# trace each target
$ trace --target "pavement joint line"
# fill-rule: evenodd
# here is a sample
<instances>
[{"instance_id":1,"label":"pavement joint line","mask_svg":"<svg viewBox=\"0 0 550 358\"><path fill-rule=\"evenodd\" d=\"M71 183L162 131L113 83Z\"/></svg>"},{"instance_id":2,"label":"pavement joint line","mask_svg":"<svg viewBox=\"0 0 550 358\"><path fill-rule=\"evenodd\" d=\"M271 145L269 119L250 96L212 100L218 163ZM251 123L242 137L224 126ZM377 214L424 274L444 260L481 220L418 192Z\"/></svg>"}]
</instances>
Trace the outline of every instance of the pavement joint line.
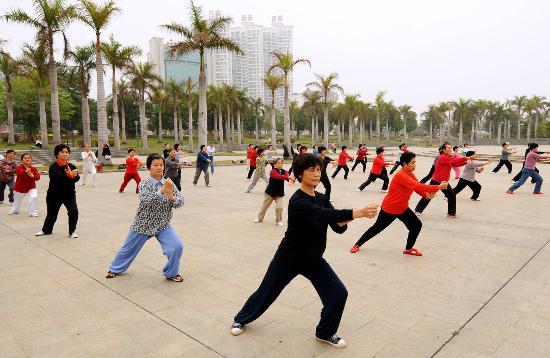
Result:
<instances>
[{"instance_id":1,"label":"pavement joint line","mask_svg":"<svg viewBox=\"0 0 550 358\"><path fill-rule=\"evenodd\" d=\"M527 266L550 242L550 238L510 277L489 299L485 302L460 328L451 335L449 339L442 344L429 358L432 358L438 355L447 344L451 342L454 338L456 336L462 331L465 326L477 316L504 288Z\"/></svg>"},{"instance_id":2,"label":"pavement joint line","mask_svg":"<svg viewBox=\"0 0 550 358\"><path fill-rule=\"evenodd\" d=\"M215 353L221 357L227 357L205 343L187 333L178 327L158 316L146 308L133 301L127 297L96 279L85 272L71 263L67 261L53 252L42 246L34 240L30 239L24 235L13 229L2 222L1 224L13 232L27 240L44 251L55 257L59 260L96 282L110 291L116 294L132 304L137 307L176 330L183 334L194 341L198 343L209 350Z\"/></svg>"}]
</instances>

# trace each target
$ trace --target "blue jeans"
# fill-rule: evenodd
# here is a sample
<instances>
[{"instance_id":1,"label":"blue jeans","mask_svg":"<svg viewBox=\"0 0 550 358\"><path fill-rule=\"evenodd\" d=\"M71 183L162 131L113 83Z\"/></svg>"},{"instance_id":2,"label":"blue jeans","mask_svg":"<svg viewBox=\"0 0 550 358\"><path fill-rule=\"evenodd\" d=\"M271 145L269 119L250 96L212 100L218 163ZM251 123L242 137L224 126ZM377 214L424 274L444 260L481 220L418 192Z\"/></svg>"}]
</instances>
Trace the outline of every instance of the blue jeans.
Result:
<instances>
[{"instance_id":1,"label":"blue jeans","mask_svg":"<svg viewBox=\"0 0 550 358\"><path fill-rule=\"evenodd\" d=\"M4 200L5 191L6 185L9 189L8 198L10 203L14 203L14 191L13 193L14 188L14 184L15 178L13 178L8 182L0 182L0 201L3 202Z\"/></svg>"},{"instance_id":2,"label":"blue jeans","mask_svg":"<svg viewBox=\"0 0 550 358\"><path fill-rule=\"evenodd\" d=\"M174 229L168 227L157 234L156 237L160 244L164 254L168 257L168 261L163 270L163 275L168 278L174 277L178 274L180 261L183 249L182 243ZM126 271L129 267L145 243L151 236L130 231L123 245L119 250L109 268L110 272L119 273Z\"/></svg>"},{"instance_id":3,"label":"blue jeans","mask_svg":"<svg viewBox=\"0 0 550 358\"><path fill-rule=\"evenodd\" d=\"M522 174L519 180L514 183L508 190L513 191L522 186L529 177L531 177L535 181L535 185L534 192L540 192L542 186L543 180L543 178L533 169L531 169L523 168L521 174L522 172Z\"/></svg>"},{"instance_id":4,"label":"blue jeans","mask_svg":"<svg viewBox=\"0 0 550 358\"><path fill-rule=\"evenodd\" d=\"M209 158L211 162L210 163L211 174L214 174L214 160L213 156L210 156Z\"/></svg>"}]
</instances>

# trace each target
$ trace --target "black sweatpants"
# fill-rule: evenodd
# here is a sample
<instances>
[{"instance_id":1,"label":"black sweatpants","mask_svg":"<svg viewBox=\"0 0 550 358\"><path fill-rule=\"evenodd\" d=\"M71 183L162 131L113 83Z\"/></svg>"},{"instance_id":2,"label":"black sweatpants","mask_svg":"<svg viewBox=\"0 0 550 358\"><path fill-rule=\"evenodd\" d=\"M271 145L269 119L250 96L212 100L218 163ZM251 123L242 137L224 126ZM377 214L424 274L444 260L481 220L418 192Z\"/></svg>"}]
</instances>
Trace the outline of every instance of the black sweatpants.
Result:
<instances>
[{"instance_id":1,"label":"black sweatpants","mask_svg":"<svg viewBox=\"0 0 550 358\"><path fill-rule=\"evenodd\" d=\"M430 170L428 174L421 180L420 179L420 183L424 183L423 184L429 181L431 178L435 170L435 165L432 165Z\"/></svg>"},{"instance_id":2,"label":"black sweatpants","mask_svg":"<svg viewBox=\"0 0 550 358\"><path fill-rule=\"evenodd\" d=\"M456 186L453 190L455 194L455 195L459 193L467 186L472 190L473 194L470 199L477 199L479 196L481 189L481 185L476 181L471 182L460 177L459 181Z\"/></svg>"},{"instance_id":3,"label":"black sweatpants","mask_svg":"<svg viewBox=\"0 0 550 358\"><path fill-rule=\"evenodd\" d=\"M320 182L324 185L325 189L325 195L330 201L331 188L331 184L329 179L327 175L321 175Z\"/></svg>"},{"instance_id":4,"label":"black sweatpants","mask_svg":"<svg viewBox=\"0 0 550 358\"><path fill-rule=\"evenodd\" d=\"M284 289L297 275L301 275L308 279L313 285L321 299L323 306L321 313L320 321L316 329L316 337L323 339L328 339L337 332L345 305L348 293L344 285L326 261L322 257L317 263L312 266L302 269L292 268L279 262L275 259L272 260L262 281L259 287L248 299L243 307L235 317L234 321L243 325L252 322L261 316L270 306Z\"/></svg>"},{"instance_id":5,"label":"black sweatpants","mask_svg":"<svg viewBox=\"0 0 550 358\"><path fill-rule=\"evenodd\" d=\"M406 247L406 251L412 249L421 230L422 224L420 220L409 207L401 214L391 214L382 210L381 209L375 223L366 231L356 243L355 245L360 246L387 228L395 219L399 219L409 230Z\"/></svg>"},{"instance_id":6,"label":"black sweatpants","mask_svg":"<svg viewBox=\"0 0 550 358\"><path fill-rule=\"evenodd\" d=\"M450 183L445 190L441 190L447 199L448 201L448 215L456 215L456 196ZM415 209L416 212L422 213L428 205L431 200L423 197L418 203ZM430 185L439 185L440 182L432 179L430 182Z\"/></svg>"},{"instance_id":7,"label":"black sweatpants","mask_svg":"<svg viewBox=\"0 0 550 358\"><path fill-rule=\"evenodd\" d=\"M493 170L493 172L497 173L501 168L504 164L507 167L509 175L512 171L512 163L508 160L503 160L501 159L498 164Z\"/></svg>"},{"instance_id":8,"label":"black sweatpants","mask_svg":"<svg viewBox=\"0 0 550 358\"><path fill-rule=\"evenodd\" d=\"M360 185L358 189L362 191L363 189L371 183L375 181L377 178L383 180L384 184L383 182L382 190L387 190L389 182L389 179L387 175L382 172L383 173L377 174L370 173L368 179L364 183Z\"/></svg>"},{"instance_id":9,"label":"black sweatpants","mask_svg":"<svg viewBox=\"0 0 550 358\"><path fill-rule=\"evenodd\" d=\"M522 174L522 172L525 162L523 162L522 166L522 170L521 170L516 174L512 180L512 181L516 182L517 181L521 178ZM535 181L532 177L531 179L531 183L535 183ZM536 168L535 166L535 170L538 174L539 172L538 168Z\"/></svg>"},{"instance_id":10,"label":"black sweatpants","mask_svg":"<svg viewBox=\"0 0 550 358\"><path fill-rule=\"evenodd\" d=\"M352 171L354 171L355 167L360 163L362 164L363 170L363 174L366 170L366 159L361 159L363 160L356 159L354 164L351 170Z\"/></svg>"},{"instance_id":11,"label":"black sweatpants","mask_svg":"<svg viewBox=\"0 0 550 358\"><path fill-rule=\"evenodd\" d=\"M45 234L51 234L59 212L62 204L67 208L69 227L69 236L76 230L78 219L78 209L76 199L76 194L68 197L60 197L52 195L48 193L46 198L47 210L47 214L43 225L42 230Z\"/></svg>"},{"instance_id":12,"label":"black sweatpants","mask_svg":"<svg viewBox=\"0 0 550 358\"><path fill-rule=\"evenodd\" d=\"M337 169L335 171L332 176L333 180L342 168L343 169L344 169L345 174L344 175L344 179L347 179L349 173L349 169L347 165L342 166L338 165Z\"/></svg>"},{"instance_id":13,"label":"black sweatpants","mask_svg":"<svg viewBox=\"0 0 550 358\"><path fill-rule=\"evenodd\" d=\"M393 167L390 172L390 175L394 173L400 165L401 167L402 165L403 164L399 161L396 161Z\"/></svg>"},{"instance_id":14,"label":"black sweatpants","mask_svg":"<svg viewBox=\"0 0 550 358\"><path fill-rule=\"evenodd\" d=\"M250 179L251 178L253 173L256 168L257 167L250 167L249 170L247 177L247 179Z\"/></svg>"}]
</instances>

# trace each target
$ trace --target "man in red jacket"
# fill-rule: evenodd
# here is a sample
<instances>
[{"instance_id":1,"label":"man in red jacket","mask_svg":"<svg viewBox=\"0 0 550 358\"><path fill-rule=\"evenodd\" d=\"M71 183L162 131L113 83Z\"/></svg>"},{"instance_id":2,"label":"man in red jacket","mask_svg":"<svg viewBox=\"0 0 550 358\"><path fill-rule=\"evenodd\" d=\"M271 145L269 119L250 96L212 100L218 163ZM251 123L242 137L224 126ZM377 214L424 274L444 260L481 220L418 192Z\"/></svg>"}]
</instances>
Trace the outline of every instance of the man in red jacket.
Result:
<instances>
[{"instance_id":1,"label":"man in red jacket","mask_svg":"<svg viewBox=\"0 0 550 358\"><path fill-rule=\"evenodd\" d=\"M436 163L434 173L430 182L433 185L438 185L443 182L448 182L452 168L464 166L469 159L465 157L453 157L452 154L453 150L451 144L447 142L442 145L443 150ZM445 189L441 189L448 201L448 212L447 217L452 218L456 218L456 196L452 188L449 184ZM429 198L422 198L418 203L415 209L416 214L420 215L428 205L431 199Z\"/></svg>"},{"instance_id":2,"label":"man in red jacket","mask_svg":"<svg viewBox=\"0 0 550 358\"><path fill-rule=\"evenodd\" d=\"M447 182L443 182L437 185L428 185L419 183L413 172L416 166L416 155L409 151L402 153L400 160L402 168L393 178L390 187L389 192L385 197L382 203L381 209L374 225L368 229L350 250L351 254L359 251L361 245L384 230L396 219L402 221L409 230L406 247L402 254L417 256L422 256L422 254L414 245L422 227L422 223L409 207L408 204L413 191L425 198L433 198L438 190L445 190L447 187Z\"/></svg>"},{"instance_id":3,"label":"man in red jacket","mask_svg":"<svg viewBox=\"0 0 550 358\"><path fill-rule=\"evenodd\" d=\"M356 190L360 192L367 186L372 182L374 182L377 178L383 180L383 186L381 190L383 192L387 192L389 181L388 174L387 176L387 171L383 170L388 166L392 164L384 161L384 148L380 147L376 149L377 155L374 160L368 179Z\"/></svg>"},{"instance_id":4,"label":"man in red jacket","mask_svg":"<svg viewBox=\"0 0 550 358\"><path fill-rule=\"evenodd\" d=\"M339 156L338 162L338 166L335 172L333 173L332 178L334 179L341 169L344 169L345 174L344 175L344 179L346 180L348 179L349 169L347 165L347 160L351 161L354 159L346 152L347 150L347 146L342 146L342 150Z\"/></svg>"}]
</instances>

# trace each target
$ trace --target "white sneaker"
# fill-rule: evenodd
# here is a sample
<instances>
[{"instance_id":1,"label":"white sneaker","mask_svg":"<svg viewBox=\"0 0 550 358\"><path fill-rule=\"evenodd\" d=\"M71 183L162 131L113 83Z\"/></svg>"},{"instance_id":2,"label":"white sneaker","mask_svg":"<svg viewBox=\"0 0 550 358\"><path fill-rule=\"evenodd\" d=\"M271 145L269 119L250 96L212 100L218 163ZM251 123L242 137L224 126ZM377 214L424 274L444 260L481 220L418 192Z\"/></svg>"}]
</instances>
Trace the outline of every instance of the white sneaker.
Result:
<instances>
[{"instance_id":1,"label":"white sneaker","mask_svg":"<svg viewBox=\"0 0 550 358\"><path fill-rule=\"evenodd\" d=\"M84 183L80 183L80 186L84 186L85 184Z\"/></svg>"},{"instance_id":2,"label":"white sneaker","mask_svg":"<svg viewBox=\"0 0 550 358\"><path fill-rule=\"evenodd\" d=\"M333 202L334 200L333 199L329 199L329 202Z\"/></svg>"},{"instance_id":3,"label":"white sneaker","mask_svg":"<svg viewBox=\"0 0 550 358\"><path fill-rule=\"evenodd\" d=\"M357 192L361 192L361 190L360 189L356 189Z\"/></svg>"},{"instance_id":4,"label":"white sneaker","mask_svg":"<svg viewBox=\"0 0 550 358\"><path fill-rule=\"evenodd\" d=\"M254 221L254 223L258 223L262 221L259 220L259 218L256 218Z\"/></svg>"},{"instance_id":5,"label":"white sneaker","mask_svg":"<svg viewBox=\"0 0 550 358\"><path fill-rule=\"evenodd\" d=\"M15 214L11 211L9 211L8 215L12 215Z\"/></svg>"},{"instance_id":6,"label":"white sneaker","mask_svg":"<svg viewBox=\"0 0 550 358\"><path fill-rule=\"evenodd\" d=\"M382 190L382 189L379 191L386 193L389 191L387 190Z\"/></svg>"},{"instance_id":7,"label":"white sneaker","mask_svg":"<svg viewBox=\"0 0 550 358\"><path fill-rule=\"evenodd\" d=\"M284 223L282 222L277 222L276 225L279 226L284 226Z\"/></svg>"},{"instance_id":8,"label":"white sneaker","mask_svg":"<svg viewBox=\"0 0 550 358\"><path fill-rule=\"evenodd\" d=\"M38 213L32 213L34 214L29 214L30 217L38 217Z\"/></svg>"},{"instance_id":9,"label":"white sneaker","mask_svg":"<svg viewBox=\"0 0 550 358\"><path fill-rule=\"evenodd\" d=\"M231 327L231 329L230 331L232 335L236 336L240 335L243 331L245 326L239 323L234 322Z\"/></svg>"},{"instance_id":10,"label":"white sneaker","mask_svg":"<svg viewBox=\"0 0 550 358\"><path fill-rule=\"evenodd\" d=\"M211 187L211 185L209 184L207 185L205 186L207 187Z\"/></svg>"},{"instance_id":11,"label":"white sneaker","mask_svg":"<svg viewBox=\"0 0 550 358\"><path fill-rule=\"evenodd\" d=\"M79 236L78 234L73 232L70 236L69 234L69 238L75 239L79 237Z\"/></svg>"},{"instance_id":12,"label":"white sneaker","mask_svg":"<svg viewBox=\"0 0 550 358\"><path fill-rule=\"evenodd\" d=\"M93 187L97 187L97 184L93 184Z\"/></svg>"},{"instance_id":13,"label":"white sneaker","mask_svg":"<svg viewBox=\"0 0 550 358\"><path fill-rule=\"evenodd\" d=\"M316 337L316 339L322 342L329 344L334 347L338 348L342 348L346 347L346 343L344 339L341 338L336 335L334 335L327 340Z\"/></svg>"},{"instance_id":14,"label":"white sneaker","mask_svg":"<svg viewBox=\"0 0 550 358\"><path fill-rule=\"evenodd\" d=\"M34 236L43 236L46 234L42 231L40 231L36 233L35 232Z\"/></svg>"}]
</instances>

